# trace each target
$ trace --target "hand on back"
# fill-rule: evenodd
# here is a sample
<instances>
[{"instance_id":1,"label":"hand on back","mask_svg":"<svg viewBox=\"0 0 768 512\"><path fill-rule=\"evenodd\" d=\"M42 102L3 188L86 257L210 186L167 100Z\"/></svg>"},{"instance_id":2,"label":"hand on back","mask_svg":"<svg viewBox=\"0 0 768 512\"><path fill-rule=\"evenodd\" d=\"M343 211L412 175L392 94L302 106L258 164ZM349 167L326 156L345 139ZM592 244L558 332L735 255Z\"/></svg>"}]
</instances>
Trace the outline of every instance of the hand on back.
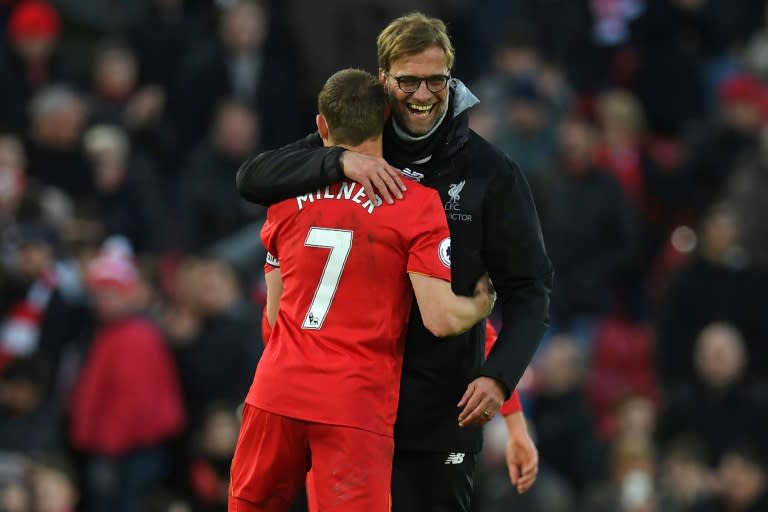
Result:
<instances>
[{"instance_id":1,"label":"hand on back","mask_svg":"<svg viewBox=\"0 0 768 512\"><path fill-rule=\"evenodd\" d=\"M406 187L402 180L400 170L390 165L383 158L354 151L348 150L343 152L340 162L344 175L348 178L362 185L367 196L372 199L378 194L388 205L394 202L393 197L401 200Z\"/></svg>"}]
</instances>

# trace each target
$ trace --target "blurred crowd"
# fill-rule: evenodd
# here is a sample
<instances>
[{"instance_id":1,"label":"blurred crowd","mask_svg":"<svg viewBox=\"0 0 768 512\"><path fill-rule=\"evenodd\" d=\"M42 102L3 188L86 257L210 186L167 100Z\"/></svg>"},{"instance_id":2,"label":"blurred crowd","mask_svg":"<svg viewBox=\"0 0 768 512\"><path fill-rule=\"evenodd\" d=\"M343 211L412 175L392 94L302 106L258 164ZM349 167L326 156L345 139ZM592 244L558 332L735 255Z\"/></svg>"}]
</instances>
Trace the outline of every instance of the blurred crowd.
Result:
<instances>
[{"instance_id":1,"label":"blurred crowd","mask_svg":"<svg viewBox=\"0 0 768 512\"><path fill-rule=\"evenodd\" d=\"M228 470L239 426L238 411L261 352L264 252L258 236L265 209L240 200L233 182L238 166L249 154L296 140L314 129L315 95L330 73L351 66L375 71L375 35L394 17L416 9L446 19L457 50L455 74L482 100L471 118L472 127L516 161L531 183L556 276L552 300L552 326L519 386L540 454L541 473L533 491L518 497L509 483L504 461L505 429L499 420L489 424L476 485L475 511L768 512L768 135L768 9L766 0L151 0L0 0L0 510L6 512L140 511L225 511Z\"/></svg>"}]
</instances>

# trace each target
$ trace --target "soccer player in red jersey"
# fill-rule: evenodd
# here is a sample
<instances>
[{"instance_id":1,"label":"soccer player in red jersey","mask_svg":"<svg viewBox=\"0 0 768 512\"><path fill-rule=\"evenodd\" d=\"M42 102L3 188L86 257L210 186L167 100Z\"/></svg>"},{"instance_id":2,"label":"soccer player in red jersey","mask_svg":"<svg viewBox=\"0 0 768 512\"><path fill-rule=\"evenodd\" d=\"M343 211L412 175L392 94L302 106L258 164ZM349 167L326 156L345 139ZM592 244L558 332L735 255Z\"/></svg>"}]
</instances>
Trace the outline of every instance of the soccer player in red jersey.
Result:
<instances>
[{"instance_id":1,"label":"soccer player in red jersey","mask_svg":"<svg viewBox=\"0 0 768 512\"><path fill-rule=\"evenodd\" d=\"M269 253L268 263L280 269L267 273L268 296L267 313L272 331L246 399L240 436L233 460L229 511L287 511L312 467L317 504L322 511L369 512L389 510L394 421L397 407L406 326L414 294L425 326L437 337L461 334L490 313L495 297L487 277L479 277L473 297L456 297L450 286L450 238L442 203L437 192L413 182L403 201L384 206L378 197L368 198L360 184L346 180L270 206L261 237ZM382 85L368 72L344 69L330 78L319 95L317 125L324 145L339 145L380 156L382 132L388 101Z\"/></svg>"}]
</instances>

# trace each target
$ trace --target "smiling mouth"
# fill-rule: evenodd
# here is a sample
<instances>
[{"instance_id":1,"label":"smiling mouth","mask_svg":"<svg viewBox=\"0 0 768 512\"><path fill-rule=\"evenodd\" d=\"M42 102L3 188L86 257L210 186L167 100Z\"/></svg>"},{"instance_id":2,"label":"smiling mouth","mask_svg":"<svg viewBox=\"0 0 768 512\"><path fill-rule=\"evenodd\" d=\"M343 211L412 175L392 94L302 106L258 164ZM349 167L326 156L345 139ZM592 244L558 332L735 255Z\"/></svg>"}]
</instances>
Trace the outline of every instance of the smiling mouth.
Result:
<instances>
[{"instance_id":1,"label":"smiling mouth","mask_svg":"<svg viewBox=\"0 0 768 512\"><path fill-rule=\"evenodd\" d=\"M407 106L408 109L411 114L421 117L426 117L430 115L434 108L436 104L426 105L422 105L418 104L408 103Z\"/></svg>"}]
</instances>

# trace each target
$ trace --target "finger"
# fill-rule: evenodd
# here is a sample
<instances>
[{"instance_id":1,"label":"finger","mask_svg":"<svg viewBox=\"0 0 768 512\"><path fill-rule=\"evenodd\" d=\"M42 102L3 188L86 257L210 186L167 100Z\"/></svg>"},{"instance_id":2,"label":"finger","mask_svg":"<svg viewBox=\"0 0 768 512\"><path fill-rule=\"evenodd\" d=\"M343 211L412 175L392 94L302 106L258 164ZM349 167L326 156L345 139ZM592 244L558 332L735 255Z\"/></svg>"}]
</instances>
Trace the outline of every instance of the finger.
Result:
<instances>
[{"instance_id":1,"label":"finger","mask_svg":"<svg viewBox=\"0 0 768 512\"><path fill-rule=\"evenodd\" d=\"M539 474L539 469L537 465L536 467L529 471L524 470L518 479L517 486L525 491L531 488Z\"/></svg>"},{"instance_id":2,"label":"finger","mask_svg":"<svg viewBox=\"0 0 768 512\"><path fill-rule=\"evenodd\" d=\"M372 183L378 193L383 197L384 197L388 204L393 204L394 200L390 191L383 179L381 175L375 173L371 178Z\"/></svg>"},{"instance_id":3,"label":"finger","mask_svg":"<svg viewBox=\"0 0 768 512\"><path fill-rule=\"evenodd\" d=\"M405 191L407 190L406 186L402 178L402 174L400 170L390 165L386 165L385 169L392 178L395 183L400 190Z\"/></svg>"},{"instance_id":4,"label":"finger","mask_svg":"<svg viewBox=\"0 0 768 512\"><path fill-rule=\"evenodd\" d=\"M399 186L395 181L395 180L387 171L386 166L377 176L383 181L384 185L388 190L392 194L399 199L402 199L403 197L402 191Z\"/></svg>"},{"instance_id":5,"label":"finger","mask_svg":"<svg viewBox=\"0 0 768 512\"><path fill-rule=\"evenodd\" d=\"M468 399L464 407L459 416L459 420L460 422L467 419L470 415L478 409L482 401L482 399L477 393L473 393ZM482 409L478 413L478 415L482 413Z\"/></svg>"},{"instance_id":6,"label":"finger","mask_svg":"<svg viewBox=\"0 0 768 512\"><path fill-rule=\"evenodd\" d=\"M457 407L464 407L472 394L474 391L474 387L475 387L474 383L470 383L461 399L457 405Z\"/></svg>"},{"instance_id":7,"label":"finger","mask_svg":"<svg viewBox=\"0 0 768 512\"><path fill-rule=\"evenodd\" d=\"M516 486L518 493L522 494L527 491L532 487L536 480L538 474L534 474L528 475L523 475L519 480Z\"/></svg>"},{"instance_id":8,"label":"finger","mask_svg":"<svg viewBox=\"0 0 768 512\"><path fill-rule=\"evenodd\" d=\"M393 204L394 202L391 195L387 189L384 185L381 179L378 175L374 174L369 181L367 181L369 189L364 186L364 189L367 197L375 202L376 192L378 191L384 201L388 204Z\"/></svg>"},{"instance_id":9,"label":"finger","mask_svg":"<svg viewBox=\"0 0 768 512\"><path fill-rule=\"evenodd\" d=\"M520 472L517 464L508 464L508 470L510 481L516 487L519 483L520 476Z\"/></svg>"},{"instance_id":10,"label":"finger","mask_svg":"<svg viewBox=\"0 0 768 512\"><path fill-rule=\"evenodd\" d=\"M537 474L538 470L538 463L536 459L533 460L527 463L523 464L522 470L522 474L526 475L533 474Z\"/></svg>"},{"instance_id":11,"label":"finger","mask_svg":"<svg viewBox=\"0 0 768 512\"><path fill-rule=\"evenodd\" d=\"M465 414L463 420L460 415L460 425L466 426L471 425L481 425L491 420L496 411L485 401L481 401L473 408L471 408L472 400L471 398L464 412L469 410L469 414Z\"/></svg>"}]
</instances>

